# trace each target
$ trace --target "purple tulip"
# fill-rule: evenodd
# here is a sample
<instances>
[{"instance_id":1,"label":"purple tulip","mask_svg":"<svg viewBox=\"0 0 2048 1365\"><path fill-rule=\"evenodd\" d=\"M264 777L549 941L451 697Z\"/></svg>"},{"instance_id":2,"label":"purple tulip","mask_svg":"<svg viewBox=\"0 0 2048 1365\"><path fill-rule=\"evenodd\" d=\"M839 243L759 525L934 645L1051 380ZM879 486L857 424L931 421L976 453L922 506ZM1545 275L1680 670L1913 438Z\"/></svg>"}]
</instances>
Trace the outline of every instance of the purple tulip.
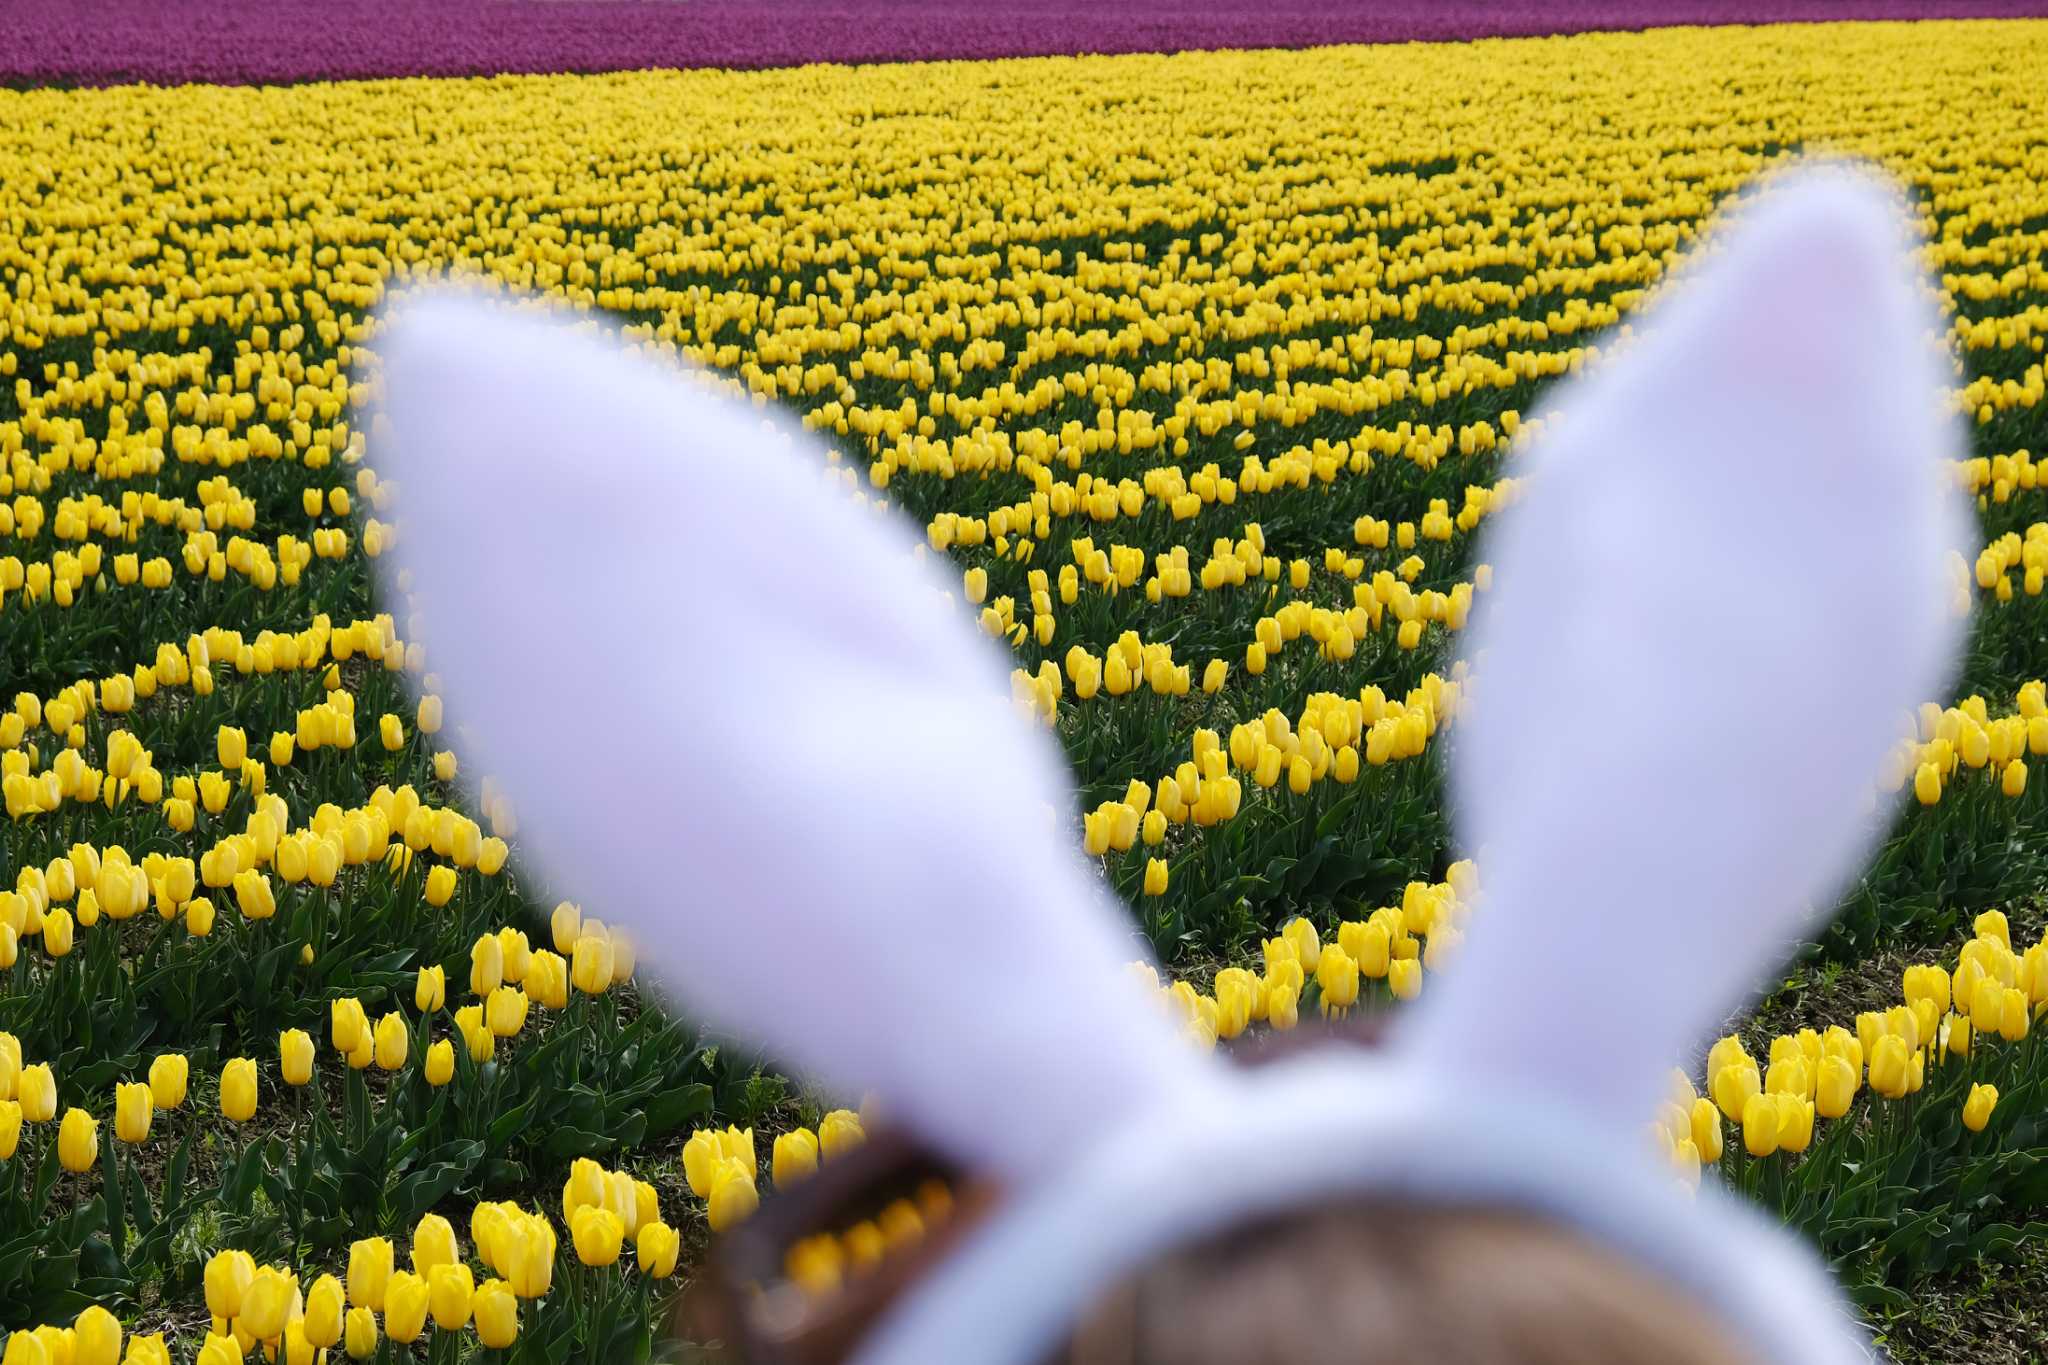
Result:
<instances>
[{"instance_id":1,"label":"purple tulip","mask_svg":"<svg viewBox=\"0 0 2048 1365\"><path fill-rule=\"evenodd\" d=\"M269 83L330 79L703 67L752 68L803 64L1265 47L1534 35L1669 25L1940 17L2015 17L2048 13L2039 0L1515 0L924 0L479 0L8 0L7 40L0 43L0 84Z\"/></svg>"}]
</instances>

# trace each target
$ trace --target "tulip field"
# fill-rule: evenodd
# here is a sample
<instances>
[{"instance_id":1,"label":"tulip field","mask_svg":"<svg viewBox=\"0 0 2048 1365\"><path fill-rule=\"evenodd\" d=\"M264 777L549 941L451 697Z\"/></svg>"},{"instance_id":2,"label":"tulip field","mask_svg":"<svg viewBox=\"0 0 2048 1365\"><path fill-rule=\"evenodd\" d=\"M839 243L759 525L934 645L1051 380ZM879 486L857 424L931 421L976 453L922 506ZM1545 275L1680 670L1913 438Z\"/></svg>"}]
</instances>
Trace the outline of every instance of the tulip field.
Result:
<instances>
[{"instance_id":1,"label":"tulip field","mask_svg":"<svg viewBox=\"0 0 2048 1365\"><path fill-rule=\"evenodd\" d=\"M1816 1240L1901 1359L2023 1359L2006 1335L1915 1338L1916 1296L1970 1268L2048 1259L2048 597L2048 24L2020 5L1707 5L1748 26L1668 27L1654 4L1475 7L1453 42L1458 6L1387 6L1374 27L1214 1L1184 6L1194 38L1054 7L1029 24L939 6L910 48L792 43L793 22L705 30L701 62L644 5L509 5L502 56L476 31L384 46L256 33L215 66L153 6L98 49L73 5L35 5L0 65L0 1358L5 1364L670 1357L672 1307L721 1230L862 1141L881 1115L695 1029L685 1000L659 999L607 907L524 874L518 811L467 761L403 602L381 600L370 565L402 533L378 470L379 306L406 284L449 276L591 312L801 418L852 489L905 510L959 583L960 607L1015 656L1015 694L1069 753L1085 814L1070 833L1121 897L1194 1048L1413 1000L1485 924L1486 864L1452 838L1441 770L1471 684L1459 634L1492 583L1477 534L1508 503L1549 383L1598 364L1677 257L1712 237L1718 208L1802 153L1868 157L1911 188L1973 454L1953 471L1977 502L1980 552L1953 567L1972 642L1954 695L1926 697L1870 801L1890 831L1833 922L1753 1019L1674 1070L1670 1100L1643 1122L1680 1182L1728 1181ZM946 1214L945 1189L799 1249L786 1270L807 1293L832 1294ZM334 12L383 33L436 7L361 3ZM547 24L606 23L552 69ZM1598 697L1558 697L1557 724L1599 727ZM560 718L602 746L634 741L590 714ZM943 779L972 801L974 755ZM746 670L705 639L703 667ZM661 509L620 509L651 534Z\"/></svg>"}]
</instances>

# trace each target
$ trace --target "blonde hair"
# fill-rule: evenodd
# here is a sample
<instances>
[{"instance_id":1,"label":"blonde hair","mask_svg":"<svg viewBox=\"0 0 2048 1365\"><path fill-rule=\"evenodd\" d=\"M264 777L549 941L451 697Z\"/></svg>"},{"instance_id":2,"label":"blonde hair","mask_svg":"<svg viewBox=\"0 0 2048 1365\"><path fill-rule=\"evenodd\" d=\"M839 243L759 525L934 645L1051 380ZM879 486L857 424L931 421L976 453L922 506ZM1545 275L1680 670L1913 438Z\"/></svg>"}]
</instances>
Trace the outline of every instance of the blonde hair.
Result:
<instances>
[{"instance_id":1,"label":"blonde hair","mask_svg":"<svg viewBox=\"0 0 2048 1365\"><path fill-rule=\"evenodd\" d=\"M1096 1306L1062 1357L1063 1365L1395 1365L1425 1361L1492 1365L1755 1365L1700 1303L1557 1223L1513 1212L1382 1203L1344 1205L1243 1228L1162 1257Z\"/></svg>"}]
</instances>

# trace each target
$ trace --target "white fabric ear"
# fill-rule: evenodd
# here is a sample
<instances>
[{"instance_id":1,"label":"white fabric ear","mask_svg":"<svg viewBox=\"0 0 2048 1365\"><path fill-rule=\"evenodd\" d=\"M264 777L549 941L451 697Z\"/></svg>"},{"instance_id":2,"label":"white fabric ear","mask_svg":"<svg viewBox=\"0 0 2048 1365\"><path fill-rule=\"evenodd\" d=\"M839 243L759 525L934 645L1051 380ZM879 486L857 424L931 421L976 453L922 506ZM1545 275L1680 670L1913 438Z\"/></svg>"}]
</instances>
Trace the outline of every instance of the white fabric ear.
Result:
<instances>
[{"instance_id":1,"label":"white fabric ear","mask_svg":"<svg viewBox=\"0 0 2048 1365\"><path fill-rule=\"evenodd\" d=\"M1474 685L1452 756L1457 818L1488 889L1464 950L1411 1026L1417 1056L1476 1076L1534 1077L1620 1124L1650 1113L1669 1067L1721 1023L1831 907L1887 816L1870 808L1885 753L1907 732L1909 708L1946 687L1961 630L1947 558L1965 525L1945 462L1959 455L1959 433L1945 409L1934 324L1893 196L1863 176L1836 168L1797 172L1764 191L1649 311L1633 344L1559 398L1560 419L1533 447L1524 498L1502 514L1486 548L1499 589L1475 623Z\"/></svg>"},{"instance_id":2,"label":"white fabric ear","mask_svg":"<svg viewBox=\"0 0 2048 1365\"><path fill-rule=\"evenodd\" d=\"M764 415L580 329L468 298L432 296L399 307L379 346L389 430L372 455L396 483L397 549L381 563L410 572L430 668L442 676L450 719L466 729L466 765L497 776L520 813L524 850L560 890L634 933L643 955L693 1016L748 1037L851 1094L873 1087L898 1116L961 1158L1021 1176L1060 1160L1100 1125L1210 1074L1214 1064L1183 1042L1122 966L1143 953L1102 883L1081 862L1063 756L1015 709L1002 657L914 552L914 532L826 481L824 452L794 433L764 431Z\"/></svg>"}]
</instances>

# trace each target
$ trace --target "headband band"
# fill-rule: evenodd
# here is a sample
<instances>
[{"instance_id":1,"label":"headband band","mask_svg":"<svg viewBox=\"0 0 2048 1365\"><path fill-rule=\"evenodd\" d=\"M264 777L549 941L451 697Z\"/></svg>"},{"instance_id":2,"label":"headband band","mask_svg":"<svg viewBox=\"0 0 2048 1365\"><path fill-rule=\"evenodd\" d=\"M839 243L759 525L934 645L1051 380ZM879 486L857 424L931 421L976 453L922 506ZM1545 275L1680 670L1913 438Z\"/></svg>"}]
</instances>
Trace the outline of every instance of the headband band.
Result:
<instances>
[{"instance_id":1,"label":"headband band","mask_svg":"<svg viewBox=\"0 0 2048 1365\"><path fill-rule=\"evenodd\" d=\"M1185 1094L1123 1126L1060 1172L1024 1189L888 1313L855 1357L856 1365L972 1360L989 1365L1032 1365L1056 1349L1096 1297L1161 1254L1253 1219L1286 1213L1334 1196L1389 1196L1433 1204L1508 1208L1542 1215L1644 1266L1715 1312L1760 1360L1796 1365L1861 1365L1870 1358L1859 1325L1816 1260L1794 1237L1711 1186L1689 1195L1661 1165L1614 1133L1592 1130L1553 1102L1514 1093L1475 1094L1434 1083L1412 1062L1335 1048L1232 1076L1224 1093Z\"/></svg>"}]
</instances>

